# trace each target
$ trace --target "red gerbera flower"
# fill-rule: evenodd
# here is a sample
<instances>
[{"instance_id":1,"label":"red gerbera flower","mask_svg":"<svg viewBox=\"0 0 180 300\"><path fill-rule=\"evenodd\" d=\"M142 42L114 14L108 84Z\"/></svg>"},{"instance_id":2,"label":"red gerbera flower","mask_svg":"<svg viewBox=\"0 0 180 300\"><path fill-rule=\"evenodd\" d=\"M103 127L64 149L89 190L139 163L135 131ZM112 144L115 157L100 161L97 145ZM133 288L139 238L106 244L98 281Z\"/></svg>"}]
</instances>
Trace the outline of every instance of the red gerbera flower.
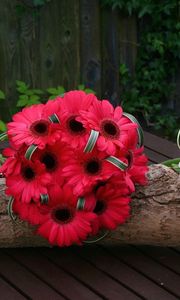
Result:
<instances>
[{"instance_id":1,"label":"red gerbera flower","mask_svg":"<svg viewBox=\"0 0 180 300\"><path fill-rule=\"evenodd\" d=\"M71 191L68 187L64 187L61 194L60 194L55 198L53 198L53 205L48 205L43 213L43 217L40 225L37 231L37 233L46 238L47 238L52 245L65 246L69 246L73 244L81 244L87 237L91 233L92 229L91 227L91 223L94 218L94 214L86 211L76 210L76 200Z\"/></svg>"},{"instance_id":2,"label":"red gerbera flower","mask_svg":"<svg viewBox=\"0 0 180 300\"><path fill-rule=\"evenodd\" d=\"M60 141L59 141L52 145L48 145L43 149L41 150L37 149L33 155L32 159L34 160L38 160L45 165L46 171L51 175L52 179L52 183L54 184L58 183L59 185L63 184L64 178L62 175L62 170L65 165L65 161L68 161L72 154L72 152L65 144Z\"/></svg>"},{"instance_id":3,"label":"red gerbera flower","mask_svg":"<svg viewBox=\"0 0 180 300\"><path fill-rule=\"evenodd\" d=\"M45 209L46 205L42 205L40 210L40 208L38 204L32 201L28 203L25 203L18 199L14 199L13 206L13 212L19 216L21 220L26 221L33 225L38 225L40 224L43 217L43 206ZM41 213L40 211L41 209Z\"/></svg>"},{"instance_id":4,"label":"red gerbera flower","mask_svg":"<svg viewBox=\"0 0 180 300\"><path fill-rule=\"evenodd\" d=\"M11 148L7 148L3 150L3 155L7 158L3 165L0 168L0 173L3 173L7 178L10 175L14 174L14 175L20 172L21 165L20 154L15 149Z\"/></svg>"},{"instance_id":5,"label":"red gerbera flower","mask_svg":"<svg viewBox=\"0 0 180 300\"><path fill-rule=\"evenodd\" d=\"M19 215L20 219L27 221L31 224L34 225L38 225L42 223L44 214L47 214L48 209L49 210L48 206L52 207L54 203L54 198L55 200L55 205L57 201L57 195L58 197L62 194L62 190L60 186L56 184L49 186L48 191L51 196L48 195L48 199L47 203L43 203L40 201L35 203L33 198L29 203L22 202L21 199L14 198L13 205L13 212ZM59 203L60 201L60 197L59 199Z\"/></svg>"},{"instance_id":6,"label":"red gerbera flower","mask_svg":"<svg viewBox=\"0 0 180 300\"><path fill-rule=\"evenodd\" d=\"M84 153L81 151L77 151L70 159L69 157L68 166L63 168L63 173L67 180L67 184L71 185L73 189L75 195L79 196L91 192L93 187L97 184L97 182L106 180L112 176L112 174L119 174L120 177L122 172L113 165L105 160L106 156L106 152L99 152L95 147L91 153Z\"/></svg>"},{"instance_id":7,"label":"red gerbera flower","mask_svg":"<svg viewBox=\"0 0 180 300\"><path fill-rule=\"evenodd\" d=\"M59 124L52 123L49 119L48 111L49 112L53 109L51 108L47 109L46 105L38 104L24 109L13 116L13 122L8 123L8 134L10 138L16 146L21 146L23 142L27 145L35 144L40 148L44 148L46 144L53 144L60 137L61 133Z\"/></svg>"},{"instance_id":8,"label":"red gerbera flower","mask_svg":"<svg viewBox=\"0 0 180 300\"><path fill-rule=\"evenodd\" d=\"M120 175L122 176L117 175L113 175L106 181L98 182L96 188L95 186L94 192L97 192L100 187L109 186L112 192L114 190L115 193L119 192L120 194L124 196L128 196L130 193L130 191L125 179L126 176L126 172Z\"/></svg>"},{"instance_id":9,"label":"red gerbera flower","mask_svg":"<svg viewBox=\"0 0 180 300\"><path fill-rule=\"evenodd\" d=\"M114 229L119 225L124 223L129 216L130 209L129 205L130 199L129 197L122 196L119 189L115 190L111 188L110 184L105 185L99 188L96 194L96 205L93 211L96 215L97 216L95 220L93 222L93 234L97 234L100 228L105 228L110 230Z\"/></svg>"},{"instance_id":10,"label":"red gerbera flower","mask_svg":"<svg viewBox=\"0 0 180 300\"><path fill-rule=\"evenodd\" d=\"M90 106L89 110L85 111L80 111L80 116L76 119L83 124L85 128L89 129L93 129L100 132L100 135L97 141L97 146L100 151L106 151L110 155L114 155L116 151L117 147L124 148L127 140L129 131L133 131L137 135L136 131L137 125L133 123L128 119L122 115L122 108L119 106L114 109L112 105L106 100L99 101L95 100L97 101L93 101L92 106Z\"/></svg>"},{"instance_id":11,"label":"red gerbera flower","mask_svg":"<svg viewBox=\"0 0 180 300\"><path fill-rule=\"evenodd\" d=\"M58 116L61 121L62 131L62 141L66 142L66 143L71 145L71 147L75 148L79 147L83 147L85 146L89 136L89 130L87 130L80 121L77 121L77 117L79 116L79 111L82 110L87 110L96 98L93 94L86 94L85 92L81 91L72 91L65 93L63 100L61 102L61 107Z\"/></svg>"},{"instance_id":12,"label":"red gerbera flower","mask_svg":"<svg viewBox=\"0 0 180 300\"><path fill-rule=\"evenodd\" d=\"M50 182L52 177L48 174L46 172L45 166L39 162L38 161L34 162L28 161L24 159L21 164L21 168L19 173L14 175L14 174L7 177L6 179L6 183L7 187L6 192L8 195L12 195L15 198L19 198L22 202L29 203L32 199L35 201L39 201L41 193L42 194L47 194L47 186Z\"/></svg>"},{"instance_id":13,"label":"red gerbera flower","mask_svg":"<svg viewBox=\"0 0 180 300\"><path fill-rule=\"evenodd\" d=\"M128 185L132 193L133 192L135 191L135 187L134 184L136 183L142 185L146 185L147 183L147 177L146 177L148 170L148 164L147 166L148 160L145 154L143 154L144 150L144 147L142 147L131 151L132 160L132 164L131 167L127 170L126 175L126 182Z\"/></svg>"}]
</instances>

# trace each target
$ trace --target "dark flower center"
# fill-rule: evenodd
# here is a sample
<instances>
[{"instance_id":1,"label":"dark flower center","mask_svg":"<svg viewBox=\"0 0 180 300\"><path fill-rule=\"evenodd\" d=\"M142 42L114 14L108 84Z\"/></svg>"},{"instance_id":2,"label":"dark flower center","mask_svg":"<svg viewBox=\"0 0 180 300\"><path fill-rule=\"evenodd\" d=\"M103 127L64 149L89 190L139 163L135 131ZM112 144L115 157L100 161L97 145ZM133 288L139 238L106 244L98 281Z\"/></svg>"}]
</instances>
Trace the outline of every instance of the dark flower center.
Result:
<instances>
[{"instance_id":1,"label":"dark flower center","mask_svg":"<svg viewBox=\"0 0 180 300\"><path fill-rule=\"evenodd\" d=\"M101 126L101 133L106 137L112 139L117 139L119 137L120 133L119 127L118 126L114 121L110 120L106 120L102 121L100 128Z\"/></svg>"},{"instance_id":2,"label":"dark flower center","mask_svg":"<svg viewBox=\"0 0 180 300\"><path fill-rule=\"evenodd\" d=\"M22 176L23 176L25 180L30 181L34 179L35 177L35 173L33 169L29 166L22 168Z\"/></svg>"},{"instance_id":3,"label":"dark flower center","mask_svg":"<svg viewBox=\"0 0 180 300\"><path fill-rule=\"evenodd\" d=\"M43 136L48 135L49 123L48 121L44 120L40 120L38 121L37 121L33 123L32 124L30 128L31 131L35 134L39 136Z\"/></svg>"},{"instance_id":4,"label":"dark flower center","mask_svg":"<svg viewBox=\"0 0 180 300\"><path fill-rule=\"evenodd\" d=\"M101 214L105 211L106 207L106 205L104 201L102 200L97 200L96 205L94 209L94 213L99 215L100 214Z\"/></svg>"},{"instance_id":5,"label":"dark flower center","mask_svg":"<svg viewBox=\"0 0 180 300\"><path fill-rule=\"evenodd\" d=\"M70 117L72 118L68 119L67 123L68 125L69 130L70 128L71 133L76 134L81 134L85 132L85 128L84 128L82 123L76 120L75 117Z\"/></svg>"},{"instance_id":6,"label":"dark flower center","mask_svg":"<svg viewBox=\"0 0 180 300\"><path fill-rule=\"evenodd\" d=\"M45 153L42 157L41 162L45 164L46 168L49 172L54 171L57 167L57 160L55 155L51 153Z\"/></svg>"},{"instance_id":7,"label":"dark flower center","mask_svg":"<svg viewBox=\"0 0 180 300\"><path fill-rule=\"evenodd\" d=\"M85 167L85 171L91 175L96 175L101 169L101 162L97 159L96 158L92 158L92 159L87 162L86 161Z\"/></svg>"},{"instance_id":8,"label":"dark flower center","mask_svg":"<svg viewBox=\"0 0 180 300\"><path fill-rule=\"evenodd\" d=\"M133 162L133 155L131 151L130 150L126 156L127 161L128 159L128 168L129 170L132 166Z\"/></svg>"},{"instance_id":9,"label":"dark flower center","mask_svg":"<svg viewBox=\"0 0 180 300\"><path fill-rule=\"evenodd\" d=\"M106 185L106 181L101 181L97 183L93 190L94 192L98 192L96 191L101 187Z\"/></svg>"},{"instance_id":10,"label":"dark flower center","mask_svg":"<svg viewBox=\"0 0 180 300\"><path fill-rule=\"evenodd\" d=\"M56 208L53 212L53 219L58 223L67 223L71 221L73 217L72 211L68 208L64 207L66 208L62 207L63 208L59 207L61 208Z\"/></svg>"}]
</instances>

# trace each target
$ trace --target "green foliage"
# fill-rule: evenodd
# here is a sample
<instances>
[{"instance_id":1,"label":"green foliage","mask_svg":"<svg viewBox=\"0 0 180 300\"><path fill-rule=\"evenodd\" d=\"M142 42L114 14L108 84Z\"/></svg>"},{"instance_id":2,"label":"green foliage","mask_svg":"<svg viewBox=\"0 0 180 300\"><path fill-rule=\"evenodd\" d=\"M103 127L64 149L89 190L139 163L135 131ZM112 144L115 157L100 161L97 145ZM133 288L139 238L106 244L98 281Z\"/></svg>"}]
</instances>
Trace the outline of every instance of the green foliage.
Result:
<instances>
[{"instance_id":1,"label":"green foliage","mask_svg":"<svg viewBox=\"0 0 180 300\"><path fill-rule=\"evenodd\" d=\"M5 95L3 91L1 89L0 92L0 100L4 100L5 99Z\"/></svg>"},{"instance_id":2,"label":"green foliage","mask_svg":"<svg viewBox=\"0 0 180 300\"><path fill-rule=\"evenodd\" d=\"M56 87L58 88L48 88L47 91L48 92L50 96L49 99L53 99L57 97L58 96L64 96L62 95L66 92L65 91L64 87L60 86Z\"/></svg>"},{"instance_id":3,"label":"green foliage","mask_svg":"<svg viewBox=\"0 0 180 300\"><path fill-rule=\"evenodd\" d=\"M44 92L38 89L30 89L28 85L21 81L16 81L17 86L17 90L19 93L19 97L16 106L19 107L23 107L41 103L40 99L40 95L44 94L42 93Z\"/></svg>"},{"instance_id":4,"label":"green foliage","mask_svg":"<svg viewBox=\"0 0 180 300\"><path fill-rule=\"evenodd\" d=\"M16 88L18 95L16 106L17 110L30 106L34 104L45 103L47 100L56 98L58 96L63 96L65 92L66 92L64 87L63 86L51 87L47 88L46 90L30 88L30 86L24 82L22 81L17 80L16 83ZM79 84L77 88L78 90L82 90L86 93L96 93L91 89L87 88L84 84ZM5 132L6 130L6 125L4 121L0 119L0 132ZM5 96L4 92L0 90L0 99L4 100Z\"/></svg>"},{"instance_id":5,"label":"green foliage","mask_svg":"<svg viewBox=\"0 0 180 300\"><path fill-rule=\"evenodd\" d=\"M135 13L141 19L145 17L144 26L140 36L137 60L135 74L133 77L125 65L121 63L120 70L120 83L122 92L123 106L125 110L134 113L142 113L148 123L157 129L163 130L166 135L170 137L176 137L178 117L171 109L168 109L168 103L174 96L175 85L173 83L178 67L180 60L180 5L179 1L173 0L162 0L158 1L154 0L101 0L104 5L110 5L113 9L118 8L125 13L130 15Z\"/></svg>"},{"instance_id":6,"label":"green foliage","mask_svg":"<svg viewBox=\"0 0 180 300\"><path fill-rule=\"evenodd\" d=\"M91 93L95 94L95 91L89 88L86 88L84 84L80 84L79 86L78 84L78 90L81 90L88 94Z\"/></svg>"},{"instance_id":7,"label":"green foliage","mask_svg":"<svg viewBox=\"0 0 180 300\"><path fill-rule=\"evenodd\" d=\"M0 120L0 132L5 132L7 128L6 129L6 125L4 121Z\"/></svg>"},{"instance_id":8,"label":"green foliage","mask_svg":"<svg viewBox=\"0 0 180 300\"><path fill-rule=\"evenodd\" d=\"M52 0L33 0L31 1L22 1L16 4L15 7L17 16L20 18L28 14L32 16L35 19L33 20L37 20L37 18L40 14L40 9L49 2Z\"/></svg>"}]
</instances>

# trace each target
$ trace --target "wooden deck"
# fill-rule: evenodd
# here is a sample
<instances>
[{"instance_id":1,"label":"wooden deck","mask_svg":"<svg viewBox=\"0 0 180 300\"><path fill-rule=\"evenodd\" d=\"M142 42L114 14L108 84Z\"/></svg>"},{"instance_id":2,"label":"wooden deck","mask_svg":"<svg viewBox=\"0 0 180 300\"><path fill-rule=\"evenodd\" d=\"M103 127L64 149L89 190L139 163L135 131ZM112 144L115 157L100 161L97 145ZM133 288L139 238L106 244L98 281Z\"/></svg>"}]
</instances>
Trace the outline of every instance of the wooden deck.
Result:
<instances>
[{"instance_id":1,"label":"wooden deck","mask_svg":"<svg viewBox=\"0 0 180 300\"><path fill-rule=\"evenodd\" d=\"M59 300L63 299L74 300L94 300L98 299L123 300L140 299L167 300L180 299L180 248L165 248L146 246L121 246L103 245L98 245L66 248L60 249L56 247L52 248L4 249L0 249L0 299L5 300L28 299ZM175 144L145 132L145 151L149 157L151 163L161 162L165 160L179 156L180 154Z\"/></svg>"}]
</instances>

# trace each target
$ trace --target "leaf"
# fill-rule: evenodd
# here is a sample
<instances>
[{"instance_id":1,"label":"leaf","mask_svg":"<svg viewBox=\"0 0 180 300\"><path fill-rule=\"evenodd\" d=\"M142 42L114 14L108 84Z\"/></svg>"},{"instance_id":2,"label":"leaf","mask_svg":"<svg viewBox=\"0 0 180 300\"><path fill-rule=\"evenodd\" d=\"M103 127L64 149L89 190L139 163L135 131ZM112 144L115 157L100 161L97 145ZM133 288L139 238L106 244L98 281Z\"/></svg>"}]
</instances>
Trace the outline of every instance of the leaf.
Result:
<instances>
[{"instance_id":1,"label":"leaf","mask_svg":"<svg viewBox=\"0 0 180 300\"><path fill-rule=\"evenodd\" d=\"M5 99L5 95L3 91L1 89L0 92L0 100L4 100Z\"/></svg>"},{"instance_id":2,"label":"leaf","mask_svg":"<svg viewBox=\"0 0 180 300\"><path fill-rule=\"evenodd\" d=\"M52 100L53 100L57 97L53 95L52 95L47 99Z\"/></svg>"},{"instance_id":3,"label":"leaf","mask_svg":"<svg viewBox=\"0 0 180 300\"><path fill-rule=\"evenodd\" d=\"M44 94L44 91L39 89L32 89L31 91L35 94L39 94L40 95Z\"/></svg>"},{"instance_id":4,"label":"leaf","mask_svg":"<svg viewBox=\"0 0 180 300\"><path fill-rule=\"evenodd\" d=\"M5 122L4 123L1 119L0 121L0 130L1 132L5 132L7 129Z\"/></svg>"},{"instance_id":5,"label":"leaf","mask_svg":"<svg viewBox=\"0 0 180 300\"><path fill-rule=\"evenodd\" d=\"M59 86L57 87L58 95L64 94L65 92L65 90L63 86Z\"/></svg>"},{"instance_id":6,"label":"leaf","mask_svg":"<svg viewBox=\"0 0 180 300\"><path fill-rule=\"evenodd\" d=\"M84 84L80 84L79 86L78 84L78 90L84 90L85 89L85 85Z\"/></svg>"},{"instance_id":7,"label":"leaf","mask_svg":"<svg viewBox=\"0 0 180 300\"><path fill-rule=\"evenodd\" d=\"M40 98L40 97L36 95L32 95L31 97L30 95L29 101L34 102L38 101Z\"/></svg>"},{"instance_id":8,"label":"leaf","mask_svg":"<svg viewBox=\"0 0 180 300\"><path fill-rule=\"evenodd\" d=\"M21 95L19 98L19 99L16 105L18 107L22 107L26 106L29 100L29 97L26 95Z\"/></svg>"},{"instance_id":9,"label":"leaf","mask_svg":"<svg viewBox=\"0 0 180 300\"><path fill-rule=\"evenodd\" d=\"M30 106L36 104L40 104L42 103L38 100L30 100L26 106Z\"/></svg>"},{"instance_id":10,"label":"leaf","mask_svg":"<svg viewBox=\"0 0 180 300\"><path fill-rule=\"evenodd\" d=\"M151 13L151 7L149 5L145 5L140 11L138 15L139 18L141 18L146 14Z\"/></svg>"},{"instance_id":11,"label":"leaf","mask_svg":"<svg viewBox=\"0 0 180 300\"><path fill-rule=\"evenodd\" d=\"M85 93L89 94L90 93L95 94L95 91L89 88L85 88L84 91Z\"/></svg>"},{"instance_id":12,"label":"leaf","mask_svg":"<svg viewBox=\"0 0 180 300\"><path fill-rule=\"evenodd\" d=\"M28 87L25 82L17 80L16 81L17 86L23 86Z\"/></svg>"},{"instance_id":13,"label":"leaf","mask_svg":"<svg viewBox=\"0 0 180 300\"><path fill-rule=\"evenodd\" d=\"M49 94L57 95L57 89L55 88L48 88L47 91Z\"/></svg>"},{"instance_id":14,"label":"leaf","mask_svg":"<svg viewBox=\"0 0 180 300\"><path fill-rule=\"evenodd\" d=\"M120 69L120 74L123 75L128 73L128 69L125 64L121 64L120 67L119 71Z\"/></svg>"},{"instance_id":15,"label":"leaf","mask_svg":"<svg viewBox=\"0 0 180 300\"><path fill-rule=\"evenodd\" d=\"M33 105L35 104L39 104L42 102L39 101L40 97L36 95L32 95L29 99L28 104L27 102L27 106Z\"/></svg>"},{"instance_id":16,"label":"leaf","mask_svg":"<svg viewBox=\"0 0 180 300\"><path fill-rule=\"evenodd\" d=\"M17 91L21 93L25 93L27 91L29 87L25 82L16 80L17 90Z\"/></svg>"}]
</instances>

